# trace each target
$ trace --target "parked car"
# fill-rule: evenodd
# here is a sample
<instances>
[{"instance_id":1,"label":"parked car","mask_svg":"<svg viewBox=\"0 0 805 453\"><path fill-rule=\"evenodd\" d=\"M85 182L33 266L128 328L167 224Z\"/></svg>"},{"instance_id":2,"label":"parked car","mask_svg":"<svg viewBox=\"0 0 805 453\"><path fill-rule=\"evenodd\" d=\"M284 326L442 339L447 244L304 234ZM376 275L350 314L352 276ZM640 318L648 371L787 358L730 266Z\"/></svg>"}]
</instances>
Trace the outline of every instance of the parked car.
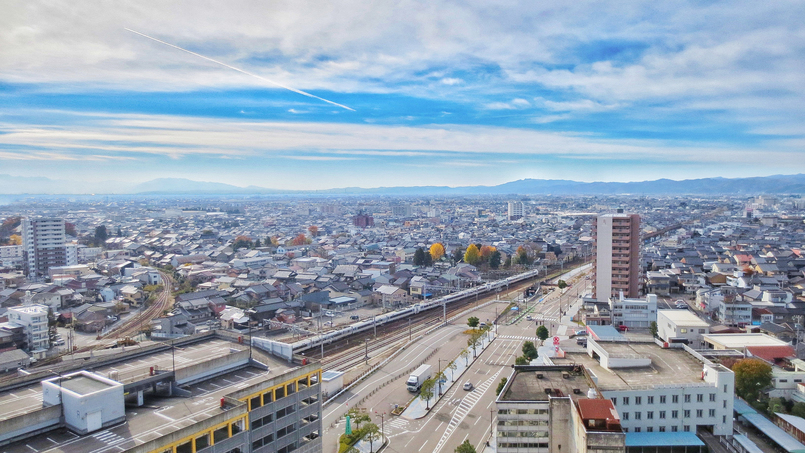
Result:
<instances>
[{"instance_id":1,"label":"parked car","mask_svg":"<svg viewBox=\"0 0 805 453\"><path fill-rule=\"evenodd\" d=\"M586 347L587 343L587 339L585 338L578 338L576 341L577 345L583 346Z\"/></svg>"},{"instance_id":2,"label":"parked car","mask_svg":"<svg viewBox=\"0 0 805 453\"><path fill-rule=\"evenodd\" d=\"M532 316L529 315L526 317L527 321L531 321L533 320Z\"/></svg>"},{"instance_id":3,"label":"parked car","mask_svg":"<svg viewBox=\"0 0 805 453\"><path fill-rule=\"evenodd\" d=\"M466 382L463 386L463 390L468 391L472 391L474 387L472 383L470 382Z\"/></svg>"},{"instance_id":4,"label":"parked car","mask_svg":"<svg viewBox=\"0 0 805 453\"><path fill-rule=\"evenodd\" d=\"M618 328L619 331L624 332L628 330L628 327L624 325L619 325Z\"/></svg>"},{"instance_id":5,"label":"parked car","mask_svg":"<svg viewBox=\"0 0 805 453\"><path fill-rule=\"evenodd\" d=\"M360 318L360 316L358 315L351 315L350 318L352 320L359 320Z\"/></svg>"},{"instance_id":6,"label":"parked car","mask_svg":"<svg viewBox=\"0 0 805 453\"><path fill-rule=\"evenodd\" d=\"M586 336L588 334L587 330L579 330L575 332L576 337L577 336Z\"/></svg>"},{"instance_id":7,"label":"parked car","mask_svg":"<svg viewBox=\"0 0 805 453\"><path fill-rule=\"evenodd\" d=\"M325 316L331 317L335 317L335 313L332 311L328 310L325 312Z\"/></svg>"}]
</instances>

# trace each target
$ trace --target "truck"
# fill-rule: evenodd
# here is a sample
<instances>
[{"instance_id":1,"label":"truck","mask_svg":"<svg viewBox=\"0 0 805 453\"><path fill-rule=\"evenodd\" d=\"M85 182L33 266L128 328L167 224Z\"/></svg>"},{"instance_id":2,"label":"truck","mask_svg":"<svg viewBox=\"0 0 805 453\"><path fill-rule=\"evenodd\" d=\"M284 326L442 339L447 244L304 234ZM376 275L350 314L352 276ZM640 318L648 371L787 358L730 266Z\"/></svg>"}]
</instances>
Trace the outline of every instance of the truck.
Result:
<instances>
[{"instance_id":1,"label":"truck","mask_svg":"<svg viewBox=\"0 0 805 453\"><path fill-rule=\"evenodd\" d=\"M423 364L416 369L409 377L406 383L408 391L414 393L419 391L424 381L431 378L431 365Z\"/></svg>"}]
</instances>

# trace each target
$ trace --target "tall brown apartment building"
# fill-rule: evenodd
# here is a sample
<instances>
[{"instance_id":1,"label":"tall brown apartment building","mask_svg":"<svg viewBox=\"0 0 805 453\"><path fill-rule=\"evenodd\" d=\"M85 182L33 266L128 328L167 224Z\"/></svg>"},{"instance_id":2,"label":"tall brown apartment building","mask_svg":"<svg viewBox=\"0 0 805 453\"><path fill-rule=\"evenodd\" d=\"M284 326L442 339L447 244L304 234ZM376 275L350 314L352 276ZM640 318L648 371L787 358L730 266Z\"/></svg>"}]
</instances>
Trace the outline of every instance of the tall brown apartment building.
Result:
<instances>
[{"instance_id":1,"label":"tall brown apartment building","mask_svg":"<svg viewBox=\"0 0 805 453\"><path fill-rule=\"evenodd\" d=\"M606 301L612 296L618 295L622 290L624 297L637 298L638 294L640 243L640 218L638 214L627 214L619 210L616 214L601 215L596 218L593 225L593 235L595 243L594 286L594 297L599 301Z\"/></svg>"}]
</instances>

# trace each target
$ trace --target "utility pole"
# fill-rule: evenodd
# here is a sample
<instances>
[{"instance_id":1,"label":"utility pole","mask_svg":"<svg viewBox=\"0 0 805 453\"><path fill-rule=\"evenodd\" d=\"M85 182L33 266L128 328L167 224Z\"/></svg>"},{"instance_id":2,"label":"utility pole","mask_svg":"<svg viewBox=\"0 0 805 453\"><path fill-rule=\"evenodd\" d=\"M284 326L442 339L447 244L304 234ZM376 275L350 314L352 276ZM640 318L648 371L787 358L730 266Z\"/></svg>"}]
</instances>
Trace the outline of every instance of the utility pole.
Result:
<instances>
[{"instance_id":1,"label":"utility pole","mask_svg":"<svg viewBox=\"0 0 805 453\"><path fill-rule=\"evenodd\" d=\"M408 316L408 320L409 336L409 341L413 340L412 339L411 319L410 316L409 318Z\"/></svg>"},{"instance_id":2,"label":"utility pole","mask_svg":"<svg viewBox=\"0 0 805 453\"><path fill-rule=\"evenodd\" d=\"M374 335L375 340L377 337L377 328L376 319L376 315L373 315L373 319Z\"/></svg>"},{"instance_id":3,"label":"utility pole","mask_svg":"<svg viewBox=\"0 0 805 453\"><path fill-rule=\"evenodd\" d=\"M365 362L368 366L368 358L369 360L368 351L368 339L365 339Z\"/></svg>"}]
</instances>

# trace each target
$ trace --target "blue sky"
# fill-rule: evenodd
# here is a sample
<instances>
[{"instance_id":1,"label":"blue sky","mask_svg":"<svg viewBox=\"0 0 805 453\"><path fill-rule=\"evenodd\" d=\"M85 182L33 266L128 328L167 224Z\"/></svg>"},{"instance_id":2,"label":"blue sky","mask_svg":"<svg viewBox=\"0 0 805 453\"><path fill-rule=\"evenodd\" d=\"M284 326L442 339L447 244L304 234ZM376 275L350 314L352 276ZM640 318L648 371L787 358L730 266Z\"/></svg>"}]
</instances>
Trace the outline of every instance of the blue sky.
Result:
<instances>
[{"instance_id":1,"label":"blue sky","mask_svg":"<svg viewBox=\"0 0 805 453\"><path fill-rule=\"evenodd\" d=\"M112 180L123 186L169 177L287 189L429 185L490 185L525 178L619 181L805 173L805 26L805 10L800 2L558 2L474 1L320 2L280 1L189 2L121 1L104 8L92 1L16 2L0 19L0 174L48 177L72 182L78 190L94 190ZM350 111L275 86L131 33L126 27L354 109Z\"/></svg>"}]
</instances>

